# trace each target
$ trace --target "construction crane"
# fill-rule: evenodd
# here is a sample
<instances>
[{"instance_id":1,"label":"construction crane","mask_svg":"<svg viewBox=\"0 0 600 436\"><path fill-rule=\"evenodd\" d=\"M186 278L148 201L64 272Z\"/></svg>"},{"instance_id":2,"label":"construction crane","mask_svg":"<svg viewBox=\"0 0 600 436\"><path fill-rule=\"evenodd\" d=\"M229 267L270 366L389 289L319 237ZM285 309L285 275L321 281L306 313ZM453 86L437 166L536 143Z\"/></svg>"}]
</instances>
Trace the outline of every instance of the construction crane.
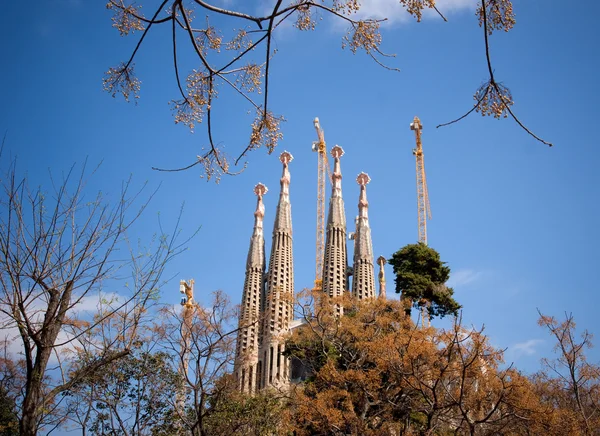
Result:
<instances>
[{"instance_id":1,"label":"construction crane","mask_svg":"<svg viewBox=\"0 0 600 436\"><path fill-rule=\"evenodd\" d=\"M424 160L421 136L422 124L416 115L413 121L410 125L411 130L415 131L416 143L416 148L413 149L413 154L416 159L416 177L417 195L418 217L418 242L427 245L427 219L431 219L431 213L424 164ZM424 300L420 302L421 308L421 323L423 327L431 325L430 318L427 310L430 303Z\"/></svg>"},{"instance_id":2,"label":"construction crane","mask_svg":"<svg viewBox=\"0 0 600 436\"><path fill-rule=\"evenodd\" d=\"M427 219L431 219L431 214L424 163L424 159L421 138L422 125L418 117L415 116L413 121L410 125L411 130L415 131L416 143L416 148L413 149L413 154L416 158L416 177L417 195L418 217L418 241L427 245Z\"/></svg>"},{"instance_id":3,"label":"construction crane","mask_svg":"<svg viewBox=\"0 0 600 436\"><path fill-rule=\"evenodd\" d=\"M323 131L320 126L319 119L315 117L314 124L317 133L318 141L314 141L312 145L312 151L318 153L318 175L317 198L317 216L316 239L316 261L315 290L322 290L322 282L325 240L325 202L326 176L331 181L331 175L328 161L326 144Z\"/></svg>"}]
</instances>

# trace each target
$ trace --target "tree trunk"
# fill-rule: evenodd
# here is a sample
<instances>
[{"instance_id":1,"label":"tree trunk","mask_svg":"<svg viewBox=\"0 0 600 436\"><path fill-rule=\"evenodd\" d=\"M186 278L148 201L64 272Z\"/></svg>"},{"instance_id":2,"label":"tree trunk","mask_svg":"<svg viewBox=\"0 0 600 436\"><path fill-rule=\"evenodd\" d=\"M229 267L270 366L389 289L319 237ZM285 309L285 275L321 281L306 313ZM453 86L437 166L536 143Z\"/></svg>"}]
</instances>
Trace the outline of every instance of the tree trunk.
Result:
<instances>
[{"instance_id":1,"label":"tree trunk","mask_svg":"<svg viewBox=\"0 0 600 436\"><path fill-rule=\"evenodd\" d=\"M62 294L56 289L49 289L42 281L37 280L47 291L49 296L48 307L46 311L43 324L39 332L40 339L36 341L36 354L32 370L27 376L26 390L24 399L22 416L20 422L20 436L36 436L40 417L40 410L43 410L40 403L43 386L43 378L54 346L70 304L73 285L72 281L68 281ZM53 401L45 397L44 401Z\"/></svg>"}]
</instances>

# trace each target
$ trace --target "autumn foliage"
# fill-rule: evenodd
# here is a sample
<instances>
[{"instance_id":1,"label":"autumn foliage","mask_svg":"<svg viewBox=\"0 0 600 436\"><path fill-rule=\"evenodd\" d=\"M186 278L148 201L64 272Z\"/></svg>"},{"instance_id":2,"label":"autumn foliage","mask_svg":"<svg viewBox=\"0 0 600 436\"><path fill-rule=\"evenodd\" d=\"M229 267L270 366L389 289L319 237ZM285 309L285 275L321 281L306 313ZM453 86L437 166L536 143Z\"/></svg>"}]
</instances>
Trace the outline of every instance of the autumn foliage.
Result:
<instances>
[{"instance_id":1,"label":"autumn foliage","mask_svg":"<svg viewBox=\"0 0 600 436\"><path fill-rule=\"evenodd\" d=\"M408 434L506 434L523 434L542 424L544 411L530 381L513 368L502 368L503 352L490 345L486 336L480 331L463 327L458 318L451 329L422 328L404 314L403 305L398 301L373 300L359 303L345 298L346 315L338 319L335 315L335 305L323 304L315 310L305 313L306 324L294 332L288 343L288 354L310 368L310 377L293 389L291 402L292 428L296 434L350 434L373 435Z\"/></svg>"}]
</instances>

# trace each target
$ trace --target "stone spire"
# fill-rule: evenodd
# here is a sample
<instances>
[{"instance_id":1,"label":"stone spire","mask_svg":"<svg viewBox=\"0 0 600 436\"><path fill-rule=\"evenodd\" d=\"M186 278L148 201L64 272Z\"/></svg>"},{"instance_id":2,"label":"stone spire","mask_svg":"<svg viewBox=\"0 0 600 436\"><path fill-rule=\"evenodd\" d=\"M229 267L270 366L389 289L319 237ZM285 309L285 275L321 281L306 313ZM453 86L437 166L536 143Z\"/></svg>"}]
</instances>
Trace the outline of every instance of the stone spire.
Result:
<instances>
[{"instance_id":1,"label":"stone spire","mask_svg":"<svg viewBox=\"0 0 600 436\"><path fill-rule=\"evenodd\" d=\"M380 267L378 276L379 282L379 298L386 299L386 285L384 265L388 262L387 261L384 256L380 256L377 260L377 262L379 266Z\"/></svg>"},{"instance_id":2,"label":"stone spire","mask_svg":"<svg viewBox=\"0 0 600 436\"><path fill-rule=\"evenodd\" d=\"M331 297L335 297L342 296L346 288L347 274L346 222L341 184L342 177L340 165L340 159L344 153L343 149L337 145L331 151L334 161L334 168L332 178L332 192L330 200L327 222L326 233L326 240L324 256L323 285L323 292Z\"/></svg>"},{"instance_id":3,"label":"stone spire","mask_svg":"<svg viewBox=\"0 0 600 436\"><path fill-rule=\"evenodd\" d=\"M254 214L254 227L247 258L245 279L240 312L234 371L241 391L251 394L257 392L257 383L258 373L257 368L259 359L259 323L261 300L265 269L265 258L263 225L264 211L263 196L268 190L266 186L260 183L254 187L254 192L257 196L257 205Z\"/></svg>"},{"instance_id":4,"label":"stone spire","mask_svg":"<svg viewBox=\"0 0 600 436\"><path fill-rule=\"evenodd\" d=\"M374 263L371 234L368 217L368 204L366 190L366 186L370 181L369 177L365 172L358 174L357 182L360 186L359 209L359 214L356 221L356 229L354 239L353 278L352 289L352 293L355 298L362 299L372 298L375 296L374 273Z\"/></svg>"},{"instance_id":5,"label":"stone spire","mask_svg":"<svg viewBox=\"0 0 600 436\"><path fill-rule=\"evenodd\" d=\"M283 356L286 335L289 331L290 323L293 317L294 281L292 239L291 206L289 196L290 173L288 167L293 158L289 152L285 151L279 156L283 166L283 173L280 180L281 188L273 231L272 245L266 283L266 291L264 301L264 308L259 360L259 366L261 370L260 388L271 387L280 388L288 386L290 376L290 368L289 359Z\"/></svg>"}]
</instances>

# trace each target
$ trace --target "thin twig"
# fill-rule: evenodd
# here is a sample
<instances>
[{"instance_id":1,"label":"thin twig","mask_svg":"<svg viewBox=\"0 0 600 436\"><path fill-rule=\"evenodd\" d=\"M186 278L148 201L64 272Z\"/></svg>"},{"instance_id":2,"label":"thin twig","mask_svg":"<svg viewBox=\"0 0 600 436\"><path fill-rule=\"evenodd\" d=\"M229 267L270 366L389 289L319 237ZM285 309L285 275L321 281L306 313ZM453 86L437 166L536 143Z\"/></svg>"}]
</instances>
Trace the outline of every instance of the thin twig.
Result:
<instances>
[{"instance_id":1,"label":"thin twig","mask_svg":"<svg viewBox=\"0 0 600 436\"><path fill-rule=\"evenodd\" d=\"M118 81L124 73L128 69L132 62L144 39L153 23L150 23L145 29L126 65L122 68L120 74L113 80L113 84L118 82ZM156 11L152 19L153 21L157 16L161 10L169 0L164 0Z\"/></svg>"},{"instance_id":2,"label":"thin twig","mask_svg":"<svg viewBox=\"0 0 600 436\"><path fill-rule=\"evenodd\" d=\"M446 18L437 7L436 5L433 5L433 8L440 16L445 22L449 22L448 21Z\"/></svg>"},{"instance_id":3,"label":"thin twig","mask_svg":"<svg viewBox=\"0 0 600 436\"><path fill-rule=\"evenodd\" d=\"M369 55L377 64L385 69L392 71L400 72L402 70L398 69L400 68L390 67L384 64L376 58L373 54L374 53L368 52Z\"/></svg>"},{"instance_id":4,"label":"thin twig","mask_svg":"<svg viewBox=\"0 0 600 436\"><path fill-rule=\"evenodd\" d=\"M173 58L175 75L178 88L182 96L186 102L188 101L187 97L183 91L180 79L178 68L177 56L176 37L176 29L175 24L176 20L173 20L172 30L173 52ZM174 18L176 13L173 7L172 13Z\"/></svg>"},{"instance_id":5,"label":"thin twig","mask_svg":"<svg viewBox=\"0 0 600 436\"><path fill-rule=\"evenodd\" d=\"M436 128L447 126L455 123L465 118L471 113L478 108L483 100L487 95L489 92L489 87L490 86L486 87L486 91L484 94L470 110L460 117L452 121L445 123L437 125Z\"/></svg>"},{"instance_id":6,"label":"thin twig","mask_svg":"<svg viewBox=\"0 0 600 436\"><path fill-rule=\"evenodd\" d=\"M190 37L190 40L193 46L196 53L201 60L205 67L211 74L215 72L208 62L200 49L197 44L193 32L189 29L191 28L188 17L186 13L180 0L177 3L184 19L187 28L187 32Z\"/></svg>"},{"instance_id":7,"label":"thin twig","mask_svg":"<svg viewBox=\"0 0 600 436\"><path fill-rule=\"evenodd\" d=\"M191 168L199 164L205 157L198 157L198 159L193 163L187 166L179 168L173 169L167 169L156 167L152 167L152 170L154 170L162 172L174 172L183 171ZM211 152L206 152L209 153Z\"/></svg>"},{"instance_id":8,"label":"thin twig","mask_svg":"<svg viewBox=\"0 0 600 436\"><path fill-rule=\"evenodd\" d=\"M217 74L221 74L224 70L236 62L241 58L247 53L252 50L268 37L268 33L265 33L261 38L250 46L231 61L216 71Z\"/></svg>"},{"instance_id":9,"label":"thin twig","mask_svg":"<svg viewBox=\"0 0 600 436\"><path fill-rule=\"evenodd\" d=\"M550 147L552 147L553 143L548 142L539 137L527 128L513 112L510 107L504 99L504 97L499 91L496 83L494 81L492 84L498 93L507 110L511 116L523 130L524 130L531 136L537 140Z\"/></svg>"},{"instance_id":10,"label":"thin twig","mask_svg":"<svg viewBox=\"0 0 600 436\"><path fill-rule=\"evenodd\" d=\"M192 0L197 4L206 9L223 15L227 15L248 20L254 22L262 29L261 22L267 20L264 18L254 17L247 14L242 13L234 11L223 9L209 4L201 0Z\"/></svg>"},{"instance_id":11,"label":"thin twig","mask_svg":"<svg viewBox=\"0 0 600 436\"><path fill-rule=\"evenodd\" d=\"M131 56L117 77L112 81L116 84L123 74L131 64L137 52L140 48L144 39L148 33L148 32L152 26L151 22L144 30L140 39L136 45ZM158 8L151 19L154 20L158 15L163 7L167 4L169 0L163 0L163 1Z\"/></svg>"},{"instance_id":12,"label":"thin twig","mask_svg":"<svg viewBox=\"0 0 600 436\"><path fill-rule=\"evenodd\" d=\"M245 93L240 89L233 83L224 76L220 75L218 76L228 84L243 97L251 104L257 109L259 109L259 106Z\"/></svg>"},{"instance_id":13,"label":"thin twig","mask_svg":"<svg viewBox=\"0 0 600 436\"><path fill-rule=\"evenodd\" d=\"M272 32L274 20L277 13L277 11L281 4L283 0L278 0L273 10L273 13L269 21L269 25L267 31L267 45L266 56L265 69L264 100L264 116L266 116L268 108L267 109L268 99L268 88L269 76L270 56L272 36Z\"/></svg>"},{"instance_id":14,"label":"thin twig","mask_svg":"<svg viewBox=\"0 0 600 436\"><path fill-rule=\"evenodd\" d=\"M141 15L136 14L134 11L136 9L132 10L128 10L126 13L143 22L150 24L161 24L166 22L170 20L172 18L168 16L164 18L156 20L155 18L156 16L152 19L150 20L146 18ZM127 10L126 9L121 2L121 4L119 4L115 3L114 0L109 0L112 5L123 11Z\"/></svg>"}]
</instances>

